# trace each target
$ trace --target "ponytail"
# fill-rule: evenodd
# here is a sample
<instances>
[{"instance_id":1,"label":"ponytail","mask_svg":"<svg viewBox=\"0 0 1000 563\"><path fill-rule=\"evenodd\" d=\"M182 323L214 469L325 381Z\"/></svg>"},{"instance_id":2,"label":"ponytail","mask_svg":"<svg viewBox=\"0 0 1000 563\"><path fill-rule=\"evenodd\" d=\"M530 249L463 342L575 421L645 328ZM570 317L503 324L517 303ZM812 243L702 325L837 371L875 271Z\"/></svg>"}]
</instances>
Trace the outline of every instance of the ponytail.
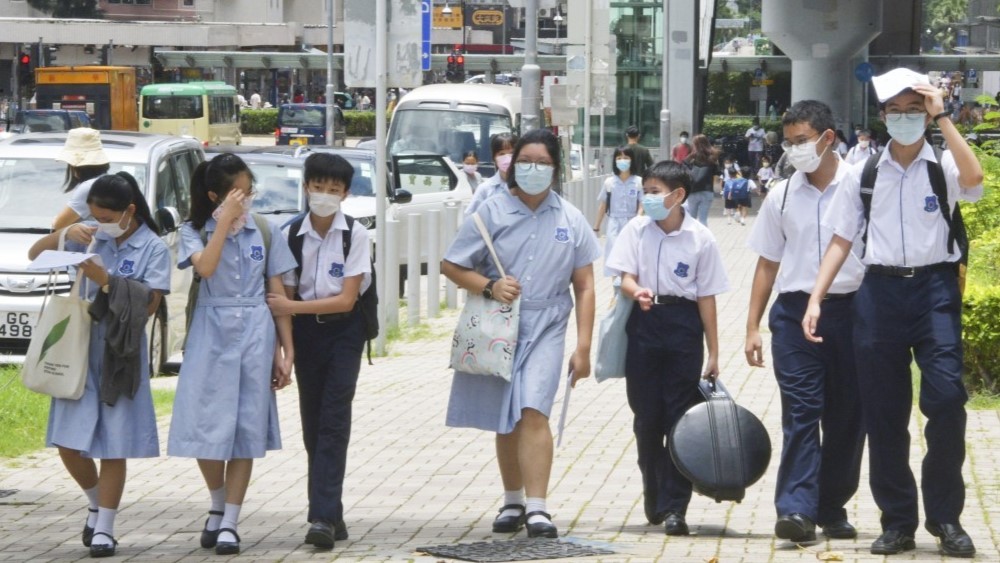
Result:
<instances>
[{"instance_id":1,"label":"ponytail","mask_svg":"<svg viewBox=\"0 0 1000 563\"><path fill-rule=\"evenodd\" d=\"M135 178L129 173L123 171L112 175L105 175L98 178L91 187L87 200L88 205L94 205L101 208L116 211L125 211L130 204L135 206L135 215L138 220L157 235L160 235L160 227L153 219L148 205L141 191Z\"/></svg>"}]
</instances>

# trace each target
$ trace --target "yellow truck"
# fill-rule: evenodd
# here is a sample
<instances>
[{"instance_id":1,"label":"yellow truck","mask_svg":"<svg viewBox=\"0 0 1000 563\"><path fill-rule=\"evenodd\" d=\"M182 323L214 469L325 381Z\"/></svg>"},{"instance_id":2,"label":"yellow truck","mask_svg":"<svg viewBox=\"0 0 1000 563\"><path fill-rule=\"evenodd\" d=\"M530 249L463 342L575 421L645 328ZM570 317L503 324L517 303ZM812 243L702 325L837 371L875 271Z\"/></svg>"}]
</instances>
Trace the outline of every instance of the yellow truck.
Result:
<instances>
[{"instance_id":1,"label":"yellow truck","mask_svg":"<svg viewBox=\"0 0 1000 563\"><path fill-rule=\"evenodd\" d=\"M78 66L74 67L41 67L35 69L36 99L36 109L82 110L89 115L94 128L105 130L138 131L136 79L134 67L104 66Z\"/></svg>"}]
</instances>

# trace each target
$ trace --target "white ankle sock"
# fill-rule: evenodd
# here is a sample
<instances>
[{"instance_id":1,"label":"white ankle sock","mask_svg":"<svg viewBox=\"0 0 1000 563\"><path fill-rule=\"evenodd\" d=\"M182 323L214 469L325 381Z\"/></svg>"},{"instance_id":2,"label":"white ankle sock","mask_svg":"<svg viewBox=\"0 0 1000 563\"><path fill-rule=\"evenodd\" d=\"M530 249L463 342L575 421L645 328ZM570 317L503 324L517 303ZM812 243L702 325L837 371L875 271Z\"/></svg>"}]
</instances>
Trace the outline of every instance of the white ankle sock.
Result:
<instances>
[{"instance_id":1,"label":"white ankle sock","mask_svg":"<svg viewBox=\"0 0 1000 563\"><path fill-rule=\"evenodd\" d=\"M223 512L225 508L225 486L214 490L210 490L211 504L210 510L214 512ZM209 514L208 520L205 527L206 530L213 531L220 528L223 517L221 514Z\"/></svg>"},{"instance_id":2,"label":"white ankle sock","mask_svg":"<svg viewBox=\"0 0 1000 563\"><path fill-rule=\"evenodd\" d=\"M95 533L92 541L92 545L102 546L103 545L108 546L113 545L114 525L117 509L99 507L95 527Z\"/></svg>"},{"instance_id":3,"label":"white ankle sock","mask_svg":"<svg viewBox=\"0 0 1000 563\"><path fill-rule=\"evenodd\" d=\"M516 504L521 505L525 505L525 499L523 490L518 490L514 491L504 491L504 505ZM499 517L516 517L522 514L520 510L514 509L507 509L500 513Z\"/></svg>"},{"instance_id":4,"label":"white ankle sock","mask_svg":"<svg viewBox=\"0 0 1000 563\"><path fill-rule=\"evenodd\" d=\"M225 503L224 508L224 515L221 522L220 528L228 528L236 531L238 523L241 505ZM236 542L237 538L230 532L221 532L218 537L218 541L223 542Z\"/></svg>"},{"instance_id":5,"label":"white ankle sock","mask_svg":"<svg viewBox=\"0 0 1000 563\"><path fill-rule=\"evenodd\" d=\"M97 520L98 500L98 487L95 486L89 489L82 489L88 500L88 512L86 524L89 527L93 528L95 525Z\"/></svg>"},{"instance_id":6,"label":"white ankle sock","mask_svg":"<svg viewBox=\"0 0 1000 563\"><path fill-rule=\"evenodd\" d=\"M541 497L526 497L526 513L536 512L537 511L546 512L546 499ZM535 515L528 518L528 523L548 522L549 520L540 515Z\"/></svg>"}]
</instances>

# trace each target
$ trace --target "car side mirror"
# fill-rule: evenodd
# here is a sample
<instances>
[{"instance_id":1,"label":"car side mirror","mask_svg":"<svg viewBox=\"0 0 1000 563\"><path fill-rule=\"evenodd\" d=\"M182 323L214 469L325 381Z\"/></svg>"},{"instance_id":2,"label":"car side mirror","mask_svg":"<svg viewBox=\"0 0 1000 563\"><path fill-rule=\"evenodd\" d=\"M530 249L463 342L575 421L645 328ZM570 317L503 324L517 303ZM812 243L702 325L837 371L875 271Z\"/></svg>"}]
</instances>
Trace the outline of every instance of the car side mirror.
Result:
<instances>
[{"instance_id":1,"label":"car side mirror","mask_svg":"<svg viewBox=\"0 0 1000 563\"><path fill-rule=\"evenodd\" d=\"M392 198L392 202L400 204L406 204L412 202L412 193L407 190L403 189L396 189Z\"/></svg>"},{"instance_id":2,"label":"car side mirror","mask_svg":"<svg viewBox=\"0 0 1000 563\"><path fill-rule=\"evenodd\" d=\"M181 218L177 209L173 207L164 207L158 209L155 214L155 219L159 226L162 233L164 234L176 231L181 223Z\"/></svg>"}]
</instances>

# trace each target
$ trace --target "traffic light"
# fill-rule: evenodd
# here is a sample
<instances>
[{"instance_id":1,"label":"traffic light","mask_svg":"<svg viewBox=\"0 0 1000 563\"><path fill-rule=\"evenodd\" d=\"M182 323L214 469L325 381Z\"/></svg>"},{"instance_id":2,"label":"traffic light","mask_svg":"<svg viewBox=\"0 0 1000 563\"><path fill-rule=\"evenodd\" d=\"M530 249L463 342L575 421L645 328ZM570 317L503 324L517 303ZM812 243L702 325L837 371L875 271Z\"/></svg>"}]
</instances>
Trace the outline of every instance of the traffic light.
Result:
<instances>
[{"instance_id":1,"label":"traffic light","mask_svg":"<svg viewBox=\"0 0 1000 563\"><path fill-rule=\"evenodd\" d=\"M53 66L57 59L57 55L59 50L59 46L47 45L41 45L39 56L38 58L40 66L44 67Z\"/></svg>"},{"instance_id":2,"label":"traffic light","mask_svg":"<svg viewBox=\"0 0 1000 563\"><path fill-rule=\"evenodd\" d=\"M456 82L457 64L457 58L452 54L447 57L447 61L446 80L449 82Z\"/></svg>"},{"instance_id":3,"label":"traffic light","mask_svg":"<svg viewBox=\"0 0 1000 563\"><path fill-rule=\"evenodd\" d=\"M464 59L464 55L458 54L456 57L456 82L464 82L465 78Z\"/></svg>"},{"instance_id":4,"label":"traffic light","mask_svg":"<svg viewBox=\"0 0 1000 563\"><path fill-rule=\"evenodd\" d=\"M100 49L100 56L99 61L100 65L105 66L110 64L110 45L103 45Z\"/></svg>"},{"instance_id":5,"label":"traffic light","mask_svg":"<svg viewBox=\"0 0 1000 563\"><path fill-rule=\"evenodd\" d=\"M32 87L34 83L34 79L31 54L25 52L21 52L18 57L18 74L19 84L23 87Z\"/></svg>"}]
</instances>

